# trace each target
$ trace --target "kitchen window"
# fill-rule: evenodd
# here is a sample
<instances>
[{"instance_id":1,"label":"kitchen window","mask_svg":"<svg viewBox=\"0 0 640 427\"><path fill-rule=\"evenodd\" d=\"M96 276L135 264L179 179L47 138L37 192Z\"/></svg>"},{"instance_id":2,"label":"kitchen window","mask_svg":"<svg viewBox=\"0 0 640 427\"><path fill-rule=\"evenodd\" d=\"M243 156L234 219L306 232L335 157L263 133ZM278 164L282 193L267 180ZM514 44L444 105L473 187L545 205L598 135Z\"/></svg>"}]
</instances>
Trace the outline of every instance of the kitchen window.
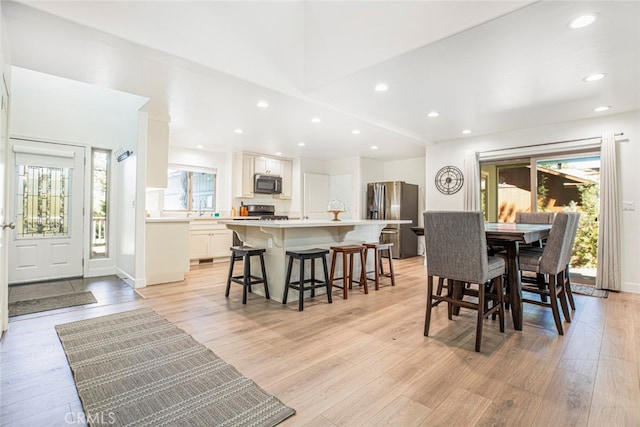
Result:
<instances>
[{"instance_id":1,"label":"kitchen window","mask_svg":"<svg viewBox=\"0 0 640 427\"><path fill-rule=\"evenodd\" d=\"M181 168L170 168L168 171L168 184L164 194L164 210L175 211L197 211L201 213L206 211L213 212L216 208L215 201L216 175L214 171L193 170Z\"/></svg>"}]
</instances>

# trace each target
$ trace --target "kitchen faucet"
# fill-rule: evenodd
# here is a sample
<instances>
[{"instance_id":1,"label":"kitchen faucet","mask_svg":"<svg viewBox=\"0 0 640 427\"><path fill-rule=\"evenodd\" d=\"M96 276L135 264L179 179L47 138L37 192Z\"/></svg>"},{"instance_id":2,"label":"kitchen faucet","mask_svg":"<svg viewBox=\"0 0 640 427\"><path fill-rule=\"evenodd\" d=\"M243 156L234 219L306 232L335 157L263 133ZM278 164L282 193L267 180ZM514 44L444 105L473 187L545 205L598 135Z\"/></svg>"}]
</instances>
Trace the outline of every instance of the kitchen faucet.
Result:
<instances>
[{"instance_id":1,"label":"kitchen faucet","mask_svg":"<svg viewBox=\"0 0 640 427\"><path fill-rule=\"evenodd\" d=\"M198 216L202 217L204 212L203 207L203 202L207 203L206 202L205 199L200 199L199 204Z\"/></svg>"}]
</instances>

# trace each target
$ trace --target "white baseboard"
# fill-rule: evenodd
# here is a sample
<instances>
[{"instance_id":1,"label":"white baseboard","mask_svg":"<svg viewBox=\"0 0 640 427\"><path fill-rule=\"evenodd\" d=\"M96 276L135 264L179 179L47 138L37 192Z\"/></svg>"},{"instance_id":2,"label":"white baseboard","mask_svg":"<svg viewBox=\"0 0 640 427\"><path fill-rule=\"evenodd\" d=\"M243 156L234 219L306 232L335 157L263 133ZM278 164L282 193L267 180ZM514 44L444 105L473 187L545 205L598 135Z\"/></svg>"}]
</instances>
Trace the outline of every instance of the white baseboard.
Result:
<instances>
[{"instance_id":1,"label":"white baseboard","mask_svg":"<svg viewBox=\"0 0 640 427\"><path fill-rule=\"evenodd\" d=\"M117 267L116 275L127 283L131 286L136 289L141 288L145 288L146 286L146 280L144 279L136 279L129 275L129 274L118 268Z\"/></svg>"},{"instance_id":2,"label":"white baseboard","mask_svg":"<svg viewBox=\"0 0 640 427\"><path fill-rule=\"evenodd\" d=\"M640 293L640 284L636 283L623 283L622 286L622 291L625 292L636 293Z\"/></svg>"}]
</instances>

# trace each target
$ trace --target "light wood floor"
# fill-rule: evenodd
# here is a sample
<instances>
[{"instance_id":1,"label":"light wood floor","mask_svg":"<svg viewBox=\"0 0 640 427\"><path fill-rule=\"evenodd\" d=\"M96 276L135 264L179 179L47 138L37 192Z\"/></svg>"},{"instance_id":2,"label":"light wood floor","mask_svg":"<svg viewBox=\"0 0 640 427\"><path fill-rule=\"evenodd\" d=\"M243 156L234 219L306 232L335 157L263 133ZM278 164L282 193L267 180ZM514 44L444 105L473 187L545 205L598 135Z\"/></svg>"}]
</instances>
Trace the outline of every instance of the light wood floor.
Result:
<instances>
[{"instance_id":1,"label":"light wood floor","mask_svg":"<svg viewBox=\"0 0 640 427\"><path fill-rule=\"evenodd\" d=\"M246 307L241 304L241 286L233 285L230 299L223 297L228 264L205 265L191 271L184 282L153 286L140 291L146 298L24 319L12 319L1 345L1 425L66 425L65 418L82 410L64 354L53 325L143 307L151 307L298 412L282 425L334 426L421 425L471 426L490 425L523 426L636 426L640 425L640 294L612 294L606 299L576 295L576 307L571 324L565 324L565 337L558 336L548 309L526 305L524 332L515 332L509 317L505 334L500 333L496 322L486 321L482 353L474 353L475 312L464 312L451 322L446 319L446 307L435 308L430 337L423 337L426 279L421 257L396 261L397 287L384 286L365 295L355 288L346 301L336 289L333 304L327 304L325 297L307 298L304 312L297 312L297 302L286 306L251 293Z\"/></svg>"}]
</instances>

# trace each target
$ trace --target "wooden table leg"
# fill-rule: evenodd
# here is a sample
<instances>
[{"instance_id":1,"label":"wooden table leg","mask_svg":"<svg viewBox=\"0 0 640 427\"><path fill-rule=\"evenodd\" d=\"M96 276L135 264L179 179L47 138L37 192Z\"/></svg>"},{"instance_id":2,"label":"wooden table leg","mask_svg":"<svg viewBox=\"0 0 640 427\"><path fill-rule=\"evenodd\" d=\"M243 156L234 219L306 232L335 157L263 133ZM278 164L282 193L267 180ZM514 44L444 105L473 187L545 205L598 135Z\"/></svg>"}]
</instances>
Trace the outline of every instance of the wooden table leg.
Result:
<instances>
[{"instance_id":1,"label":"wooden table leg","mask_svg":"<svg viewBox=\"0 0 640 427\"><path fill-rule=\"evenodd\" d=\"M515 330L521 331L523 327L522 292L518 261L519 243L518 241L506 241L505 244L507 250L508 264L508 276L509 296L514 327Z\"/></svg>"},{"instance_id":2,"label":"wooden table leg","mask_svg":"<svg viewBox=\"0 0 640 427\"><path fill-rule=\"evenodd\" d=\"M452 287L452 297L459 300L462 300L464 296L464 292L465 282L451 280L449 282ZM453 315L459 315L461 306L453 306Z\"/></svg>"}]
</instances>

